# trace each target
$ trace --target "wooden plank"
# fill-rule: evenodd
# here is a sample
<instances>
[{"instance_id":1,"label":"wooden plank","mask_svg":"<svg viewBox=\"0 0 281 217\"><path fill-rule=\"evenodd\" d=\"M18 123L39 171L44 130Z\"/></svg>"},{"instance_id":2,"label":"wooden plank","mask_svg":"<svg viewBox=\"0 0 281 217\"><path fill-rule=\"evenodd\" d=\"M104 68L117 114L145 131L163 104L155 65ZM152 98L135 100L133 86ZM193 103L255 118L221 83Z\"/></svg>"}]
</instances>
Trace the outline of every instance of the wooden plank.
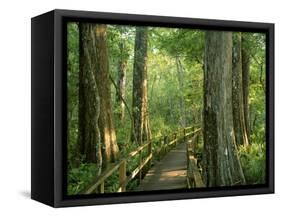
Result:
<instances>
[{"instance_id":1,"label":"wooden plank","mask_svg":"<svg viewBox=\"0 0 281 217\"><path fill-rule=\"evenodd\" d=\"M180 142L177 147L167 154L161 161L156 163L148 172L143 180L141 184L135 191L146 191L157 190L186 189L186 161L185 157L186 153L185 144Z\"/></svg>"},{"instance_id":2,"label":"wooden plank","mask_svg":"<svg viewBox=\"0 0 281 217\"><path fill-rule=\"evenodd\" d=\"M139 167L142 163L142 151L140 151L139 156ZM139 175L139 184L141 182L142 174L142 169L140 169L138 175L139 173L138 177Z\"/></svg>"},{"instance_id":3,"label":"wooden plank","mask_svg":"<svg viewBox=\"0 0 281 217\"><path fill-rule=\"evenodd\" d=\"M148 145L148 156L152 155L152 145L151 140ZM152 160L150 159L148 163L148 166L150 169L151 165Z\"/></svg>"},{"instance_id":4,"label":"wooden plank","mask_svg":"<svg viewBox=\"0 0 281 217\"><path fill-rule=\"evenodd\" d=\"M190 177L193 182L194 180L194 187L198 188L202 187L206 187L205 186L203 182L202 178L197 166L197 160L194 156L190 156L190 163L189 172L191 173L191 177Z\"/></svg>"},{"instance_id":5,"label":"wooden plank","mask_svg":"<svg viewBox=\"0 0 281 217\"><path fill-rule=\"evenodd\" d=\"M136 155L137 154L146 147L147 147L149 143L147 143L139 147L134 151L133 151L130 153L128 155L126 159L128 159Z\"/></svg>"},{"instance_id":6,"label":"wooden plank","mask_svg":"<svg viewBox=\"0 0 281 217\"><path fill-rule=\"evenodd\" d=\"M192 188L196 187L195 186L194 173L194 168L196 164L193 155L190 155L189 158L189 165L187 173L188 173L188 177L191 189Z\"/></svg>"},{"instance_id":7,"label":"wooden plank","mask_svg":"<svg viewBox=\"0 0 281 217\"><path fill-rule=\"evenodd\" d=\"M196 188L200 188L205 187L205 184L204 184L200 173L198 169L197 169L193 171L194 180L195 182Z\"/></svg>"},{"instance_id":8,"label":"wooden plank","mask_svg":"<svg viewBox=\"0 0 281 217\"><path fill-rule=\"evenodd\" d=\"M186 134L185 135L185 136L189 136L199 132L201 131L201 128L199 128L195 130Z\"/></svg>"},{"instance_id":9,"label":"wooden plank","mask_svg":"<svg viewBox=\"0 0 281 217\"><path fill-rule=\"evenodd\" d=\"M151 161L152 155L151 153L136 169L132 172L130 176L127 177L126 184L127 185L129 181L131 181L134 177L135 179L135 177L140 171L149 161L150 159Z\"/></svg>"},{"instance_id":10,"label":"wooden plank","mask_svg":"<svg viewBox=\"0 0 281 217\"><path fill-rule=\"evenodd\" d=\"M189 152L188 143L184 144L186 145L186 156L187 166L187 170L189 168L190 160Z\"/></svg>"},{"instance_id":11,"label":"wooden plank","mask_svg":"<svg viewBox=\"0 0 281 217\"><path fill-rule=\"evenodd\" d=\"M169 136L171 136L175 133L179 133L180 135L181 131L187 130L193 128L191 127L185 127L187 128L183 128L176 130L178 131L171 132L165 135L160 135L152 138L151 141L160 140L164 137L167 136L171 135Z\"/></svg>"},{"instance_id":12,"label":"wooden plank","mask_svg":"<svg viewBox=\"0 0 281 217\"><path fill-rule=\"evenodd\" d=\"M112 166L105 171L98 177L95 179L94 184L90 185L92 186L81 192L83 194L90 194L109 177L112 173L116 171L123 162L125 160L122 160L118 162L113 164L113 166Z\"/></svg>"},{"instance_id":13,"label":"wooden plank","mask_svg":"<svg viewBox=\"0 0 281 217\"><path fill-rule=\"evenodd\" d=\"M125 183L126 179L126 161L123 161L119 168L119 186L120 186L118 190L118 192L124 192L126 191L126 187Z\"/></svg>"},{"instance_id":14,"label":"wooden plank","mask_svg":"<svg viewBox=\"0 0 281 217\"><path fill-rule=\"evenodd\" d=\"M166 145L170 146L176 142L178 140L176 139L175 139L171 141Z\"/></svg>"},{"instance_id":15,"label":"wooden plank","mask_svg":"<svg viewBox=\"0 0 281 217\"><path fill-rule=\"evenodd\" d=\"M104 191L104 183L103 181L100 185L100 193L102 193L103 195Z\"/></svg>"},{"instance_id":16,"label":"wooden plank","mask_svg":"<svg viewBox=\"0 0 281 217\"><path fill-rule=\"evenodd\" d=\"M149 142L139 147L134 151L128 154L127 158L120 161L114 164L100 175L100 176L95 179L94 183L90 187L85 190L81 191L82 194L89 194L93 192L97 187L100 187L100 192L104 191L104 184L105 180L115 172L118 168L119 168L119 172L120 175L122 173L120 180L120 187L121 191L125 191L126 185L124 187L124 181L125 179L126 184L135 177L139 172L139 175L141 171L144 166L149 162L151 162L152 156L151 146L151 142ZM132 173L127 179L126 177L126 167L124 170L124 163L126 166L126 161L132 157L133 157L143 150L143 149L147 147L148 145L148 152L149 156L146 158L144 162L140 162L140 164ZM180 139L185 138L201 131L201 127L197 129L192 132L186 133L187 129L193 128L191 127L186 127L188 128L181 129L176 132L181 132L182 130L185 134L181 137L176 137L177 133L173 133L169 136L174 136L175 140L166 143L165 146L170 146L177 143ZM162 137L165 138L169 138L166 136ZM122 165L122 169L120 168L119 167ZM124 175L125 172L125 177Z\"/></svg>"}]
</instances>

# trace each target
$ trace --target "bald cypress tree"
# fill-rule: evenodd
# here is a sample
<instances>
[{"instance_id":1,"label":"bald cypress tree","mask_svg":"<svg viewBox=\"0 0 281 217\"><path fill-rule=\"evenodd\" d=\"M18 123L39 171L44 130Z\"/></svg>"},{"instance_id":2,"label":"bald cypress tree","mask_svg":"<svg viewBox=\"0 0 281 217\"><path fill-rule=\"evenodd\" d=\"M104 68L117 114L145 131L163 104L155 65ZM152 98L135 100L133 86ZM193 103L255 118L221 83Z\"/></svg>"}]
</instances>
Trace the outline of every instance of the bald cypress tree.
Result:
<instances>
[{"instance_id":1,"label":"bald cypress tree","mask_svg":"<svg viewBox=\"0 0 281 217\"><path fill-rule=\"evenodd\" d=\"M250 131L249 108L249 82L250 68L250 64L251 60L249 50L247 36L245 33L242 33L241 39L241 43L242 67L242 73L243 93L243 102L245 123L246 131L248 139L248 143L250 144Z\"/></svg>"},{"instance_id":2,"label":"bald cypress tree","mask_svg":"<svg viewBox=\"0 0 281 217\"><path fill-rule=\"evenodd\" d=\"M79 69L79 114L78 141L80 154L85 157L86 162L98 163L100 170L102 162L101 149L101 143L100 130L98 125L98 121L100 114L100 98L97 84L95 75L94 62L93 56L95 52L94 51L93 42L95 41L95 37L94 32L95 26L91 24L79 24L79 48L80 52L79 59L80 64Z\"/></svg>"},{"instance_id":3,"label":"bald cypress tree","mask_svg":"<svg viewBox=\"0 0 281 217\"><path fill-rule=\"evenodd\" d=\"M105 167L111 162L115 161L118 157L119 150L117 145L113 117L111 102L109 71L106 36L106 25L81 23L79 24L80 38L80 62L79 85L79 130L78 141L80 149L80 153L86 157L86 161L97 163L100 169L102 164Z\"/></svg>"},{"instance_id":4,"label":"bald cypress tree","mask_svg":"<svg viewBox=\"0 0 281 217\"><path fill-rule=\"evenodd\" d=\"M107 33L106 35L107 25L97 24L94 29L94 33L95 41L94 43L95 47L93 56L94 60L95 76L97 80L97 84L100 97L100 109L99 126L101 134L101 141L104 146L103 150L104 150L103 154L104 160L104 166L108 166L108 163L116 161L118 157L119 149L117 144L116 135L113 118L112 104L111 95L110 85L109 70L108 53L107 48Z\"/></svg>"},{"instance_id":5,"label":"bald cypress tree","mask_svg":"<svg viewBox=\"0 0 281 217\"><path fill-rule=\"evenodd\" d=\"M139 144L146 140L150 140L151 136L150 128L149 123L148 109L147 88L147 53L148 35L148 31L147 27L137 27L136 29L135 46L135 50L133 76L133 100L132 104L133 110L133 130L136 138L134 138L132 132L132 139L136 139Z\"/></svg>"},{"instance_id":6,"label":"bald cypress tree","mask_svg":"<svg viewBox=\"0 0 281 217\"><path fill-rule=\"evenodd\" d=\"M203 115L204 119L204 128L203 132L205 159L204 173L207 187L240 185L245 183L244 175L239 161L235 139L233 123L232 102L232 32L207 31L205 38L205 58L204 81L204 111Z\"/></svg>"},{"instance_id":7,"label":"bald cypress tree","mask_svg":"<svg viewBox=\"0 0 281 217\"><path fill-rule=\"evenodd\" d=\"M235 136L237 145L245 145L247 146L249 144L248 139L244 106L245 104L244 97L248 97L244 94L244 90L246 91L247 86L246 88L243 84L242 63L242 56L241 37L241 33L233 33L233 37L232 60L232 93L233 115L233 120Z\"/></svg>"}]
</instances>

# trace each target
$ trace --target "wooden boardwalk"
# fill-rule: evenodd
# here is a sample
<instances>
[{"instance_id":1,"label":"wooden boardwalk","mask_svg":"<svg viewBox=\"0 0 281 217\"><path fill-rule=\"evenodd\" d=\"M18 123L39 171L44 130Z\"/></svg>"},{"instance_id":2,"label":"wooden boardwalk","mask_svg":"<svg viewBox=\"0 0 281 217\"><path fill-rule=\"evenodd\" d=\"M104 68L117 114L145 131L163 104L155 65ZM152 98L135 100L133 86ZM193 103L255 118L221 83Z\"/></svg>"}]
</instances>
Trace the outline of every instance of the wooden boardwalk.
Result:
<instances>
[{"instance_id":1,"label":"wooden boardwalk","mask_svg":"<svg viewBox=\"0 0 281 217\"><path fill-rule=\"evenodd\" d=\"M150 168L150 163L153 158L152 147L152 141L146 143L140 146L135 150L129 153L126 158L124 158L114 163L104 171L100 176L96 177L91 184L80 191L80 194L91 194L99 191L102 195L105 191L105 181L115 172L119 173L119 180L117 192L126 192L126 189L129 182L136 179L142 172L143 168L147 165L149 165L150 169L142 180L140 184L134 191L168 190L173 189L200 188L205 187L199 170L197 166L197 160L194 156L197 143L198 146L198 137L201 131L201 127L191 132L186 131L192 127L189 127L178 130L175 132L158 138L154 141L164 141L165 146L173 149L168 153L164 157L160 162L156 162L154 166ZM139 164L133 171L128 174L127 165L130 159L135 156L139 156ZM146 151L147 155L146 156L142 156L143 151ZM186 141L188 144L180 143L180 141ZM188 148L188 154L186 151ZM187 170L187 165L188 167L188 173Z\"/></svg>"},{"instance_id":2,"label":"wooden boardwalk","mask_svg":"<svg viewBox=\"0 0 281 217\"><path fill-rule=\"evenodd\" d=\"M163 190L172 189L182 189L187 187L186 174L186 147L184 143L182 143L177 145L177 147L170 151L161 161L156 163L148 172L136 190L137 191Z\"/></svg>"}]
</instances>

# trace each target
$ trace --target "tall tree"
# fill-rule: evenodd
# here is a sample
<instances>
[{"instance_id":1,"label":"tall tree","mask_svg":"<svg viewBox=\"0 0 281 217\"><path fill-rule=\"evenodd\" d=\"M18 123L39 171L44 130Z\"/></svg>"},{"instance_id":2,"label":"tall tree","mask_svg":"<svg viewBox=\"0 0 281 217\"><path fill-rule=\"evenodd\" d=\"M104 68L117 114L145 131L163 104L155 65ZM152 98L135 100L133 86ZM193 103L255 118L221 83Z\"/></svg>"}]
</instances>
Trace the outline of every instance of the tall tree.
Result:
<instances>
[{"instance_id":1,"label":"tall tree","mask_svg":"<svg viewBox=\"0 0 281 217\"><path fill-rule=\"evenodd\" d=\"M249 84L250 64L250 54L248 48L248 44L247 37L243 32L241 37L242 55L242 75L243 91L244 111L245 125L248 139L249 145L250 143L250 129L249 122L250 124L249 115L249 100L248 102L249 96Z\"/></svg>"},{"instance_id":2,"label":"tall tree","mask_svg":"<svg viewBox=\"0 0 281 217\"><path fill-rule=\"evenodd\" d=\"M80 145L80 153L86 155L86 162L97 162L101 170L101 165L105 166L110 162L115 161L118 157L118 149L112 115L110 87L108 64L108 58L106 40L106 26L102 25L86 24L79 24L80 48L80 65L79 88L79 132L78 141Z\"/></svg>"},{"instance_id":3,"label":"tall tree","mask_svg":"<svg viewBox=\"0 0 281 217\"><path fill-rule=\"evenodd\" d=\"M151 139L151 134L150 130L148 112L147 89L147 57L148 35L148 31L147 27L136 27L135 48L133 76L133 99L132 103L133 111L133 130L138 143L142 144L143 141Z\"/></svg>"},{"instance_id":4,"label":"tall tree","mask_svg":"<svg viewBox=\"0 0 281 217\"><path fill-rule=\"evenodd\" d=\"M95 53L95 49L93 45L95 41L94 29L95 29L94 25L90 24L79 24L79 44L80 56L79 63L80 61L79 70L79 118L78 139L78 143L80 147L80 154L85 155L86 161L89 162L93 162L98 163L101 170L102 159L101 152L101 143L100 132L98 124L98 120L100 115L100 98L95 75L94 60L93 56Z\"/></svg>"},{"instance_id":5,"label":"tall tree","mask_svg":"<svg viewBox=\"0 0 281 217\"><path fill-rule=\"evenodd\" d=\"M233 119L235 136L237 145L248 145L248 136L246 128L244 111L244 95L243 91L245 87L243 85L242 62L241 36L241 33L233 33L233 37L232 60L232 92L233 114Z\"/></svg>"},{"instance_id":6,"label":"tall tree","mask_svg":"<svg viewBox=\"0 0 281 217\"><path fill-rule=\"evenodd\" d=\"M100 98L100 108L99 127L101 135L101 141L104 146L103 154L104 164L102 165L107 166L109 162L114 162L118 157L119 150L116 139L116 134L113 120L113 116L111 94L110 86L109 67L108 59L106 29L107 29L106 25L100 24L95 25L93 33L95 41L94 42L93 57L93 61L94 73L97 81L97 85Z\"/></svg>"},{"instance_id":7,"label":"tall tree","mask_svg":"<svg viewBox=\"0 0 281 217\"><path fill-rule=\"evenodd\" d=\"M205 158L204 173L207 187L220 186L225 186L240 185L245 183L245 180L242 168L238 157L234 134L233 124L232 101L232 32L212 31L207 31L205 37L205 59L204 82L204 122L204 128L203 133Z\"/></svg>"},{"instance_id":8,"label":"tall tree","mask_svg":"<svg viewBox=\"0 0 281 217\"><path fill-rule=\"evenodd\" d=\"M186 108L185 99L183 94L185 89L184 76L184 69L180 60L180 57L176 56L177 75L177 76L179 84L179 91L180 95L179 96L180 113L180 123L182 127L186 127L187 125L187 117Z\"/></svg>"},{"instance_id":9,"label":"tall tree","mask_svg":"<svg viewBox=\"0 0 281 217\"><path fill-rule=\"evenodd\" d=\"M123 122L125 114L125 105L123 100L121 99L125 99L126 76L126 74L127 66L129 54L128 53L128 47L127 47L125 39L122 36L124 34L123 31L124 31L121 26L119 29L121 36L118 43L119 51L118 70L117 82L118 88L118 89L116 93L116 101L118 108L118 115L121 122Z\"/></svg>"}]
</instances>

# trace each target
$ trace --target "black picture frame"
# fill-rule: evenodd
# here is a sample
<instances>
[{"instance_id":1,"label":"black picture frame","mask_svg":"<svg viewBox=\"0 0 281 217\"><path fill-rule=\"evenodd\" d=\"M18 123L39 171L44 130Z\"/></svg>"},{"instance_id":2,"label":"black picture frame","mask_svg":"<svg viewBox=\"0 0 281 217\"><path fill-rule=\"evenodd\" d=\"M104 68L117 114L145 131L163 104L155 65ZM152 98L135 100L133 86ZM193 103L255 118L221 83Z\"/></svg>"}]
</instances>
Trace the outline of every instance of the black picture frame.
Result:
<instances>
[{"instance_id":1,"label":"black picture frame","mask_svg":"<svg viewBox=\"0 0 281 217\"><path fill-rule=\"evenodd\" d=\"M141 15L62 10L54 10L33 18L31 23L32 27L31 31L32 61L31 67L32 117L31 170L32 174L31 181L31 198L54 207L107 204L152 201L198 198L230 196L274 193L274 23L263 23L217 20ZM203 29L255 32L262 32L266 34L266 132L267 150L266 154L267 160L267 179L265 185L198 189L185 191L179 190L112 194L76 196L67 196L65 191L66 163L66 85L66 48L66 21L92 21L111 24L122 24L164 27L198 28Z\"/></svg>"}]
</instances>

